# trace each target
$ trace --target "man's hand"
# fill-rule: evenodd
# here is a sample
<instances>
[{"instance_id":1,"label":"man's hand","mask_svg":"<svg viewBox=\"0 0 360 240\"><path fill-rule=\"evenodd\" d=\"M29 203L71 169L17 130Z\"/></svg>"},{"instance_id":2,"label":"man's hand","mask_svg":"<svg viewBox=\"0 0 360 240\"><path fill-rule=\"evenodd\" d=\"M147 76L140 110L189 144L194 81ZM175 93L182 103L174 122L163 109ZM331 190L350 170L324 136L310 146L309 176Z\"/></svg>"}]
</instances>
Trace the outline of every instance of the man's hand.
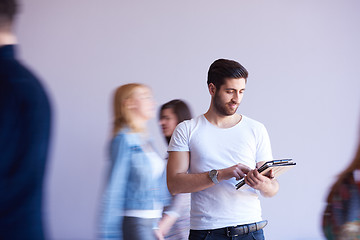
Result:
<instances>
[{"instance_id":1,"label":"man's hand","mask_svg":"<svg viewBox=\"0 0 360 240\"><path fill-rule=\"evenodd\" d=\"M274 196L277 192L279 188L279 186L277 182L274 178L274 174L272 170L270 170L268 174L265 176L260 174L257 169L255 169L248 172L245 178L245 183L251 187L258 190L262 193L262 195L266 197L270 197Z\"/></svg>"},{"instance_id":2,"label":"man's hand","mask_svg":"<svg viewBox=\"0 0 360 240\"><path fill-rule=\"evenodd\" d=\"M240 163L225 169L218 170L218 179L219 181L223 180L227 180L235 176L236 180L239 180L245 176L251 169L245 165Z\"/></svg>"},{"instance_id":3,"label":"man's hand","mask_svg":"<svg viewBox=\"0 0 360 240\"><path fill-rule=\"evenodd\" d=\"M270 178L271 176L273 179L273 173L270 174L272 175L269 175L270 177L266 176L260 174L256 169L253 170L249 171L245 178L245 180L246 184L253 188L261 191L267 185L271 182L271 180ZM271 173L272 171L272 170L270 171Z\"/></svg>"}]
</instances>

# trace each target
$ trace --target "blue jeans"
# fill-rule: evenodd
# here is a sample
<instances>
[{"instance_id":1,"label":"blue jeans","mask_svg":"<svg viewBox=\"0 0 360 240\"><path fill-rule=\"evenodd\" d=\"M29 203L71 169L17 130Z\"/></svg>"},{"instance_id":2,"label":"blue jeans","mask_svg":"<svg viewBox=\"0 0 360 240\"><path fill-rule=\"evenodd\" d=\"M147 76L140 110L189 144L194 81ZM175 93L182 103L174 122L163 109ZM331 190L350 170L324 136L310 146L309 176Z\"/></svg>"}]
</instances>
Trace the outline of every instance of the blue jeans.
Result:
<instances>
[{"instance_id":1,"label":"blue jeans","mask_svg":"<svg viewBox=\"0 0 360 240\"><path fill-rule=\"evenodd\" d=\"M228 237L226 234L222 233L215 232L211 230L190 230L189 240L265 240L264 236L263 231L261 228L260 230L253 232L237 236L232 237Z\"/></svg>"}]
</instances>

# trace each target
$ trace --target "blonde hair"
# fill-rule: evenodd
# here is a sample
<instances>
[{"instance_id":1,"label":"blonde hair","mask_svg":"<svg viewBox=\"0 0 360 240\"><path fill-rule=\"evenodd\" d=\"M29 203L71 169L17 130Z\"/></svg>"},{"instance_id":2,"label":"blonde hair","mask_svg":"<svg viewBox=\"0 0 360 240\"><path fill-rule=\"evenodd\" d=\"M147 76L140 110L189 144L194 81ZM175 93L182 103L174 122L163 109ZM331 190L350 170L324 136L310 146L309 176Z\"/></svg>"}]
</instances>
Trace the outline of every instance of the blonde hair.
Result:
<instances>
[{"instance_id":1,"label":"blonde hair","mask_svg":"<svg viewBox=\"0 0 360 240\"><path fill-rule=\"evenodd\" d=\"M138 88L143 87L147 88L147 86L142 84L136 83L129 83L131 84L126 84L121 86L117 88L114 95L113 108L114 119L113 126L113 135L115 136L119 131L120 130L125 127L129 127L132 131L137 132L141 131L144 129L140 129L134 124L128 109L125 104L126 100L131 98L133 95L134 91Z\"/></svg>"}]
</instances>

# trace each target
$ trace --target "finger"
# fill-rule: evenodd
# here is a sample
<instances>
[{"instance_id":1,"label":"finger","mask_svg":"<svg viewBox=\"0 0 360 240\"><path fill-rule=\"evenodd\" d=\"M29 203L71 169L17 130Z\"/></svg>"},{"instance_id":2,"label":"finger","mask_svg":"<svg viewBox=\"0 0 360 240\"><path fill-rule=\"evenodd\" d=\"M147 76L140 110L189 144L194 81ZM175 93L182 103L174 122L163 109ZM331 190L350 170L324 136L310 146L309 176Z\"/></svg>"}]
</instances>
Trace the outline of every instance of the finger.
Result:
<instances>
[{"instance_id":1,"label":"finger","mask_svg":"<svg viewBox=\"0 0 360 240\"><path fill-rule=\"evenodd\" d=\"M275 177L275 175L273 171L273 170L270 170L269 174L269 178L272 179L276 178Z\"/></svg>"},{"instance_id":2,"label":"finger","mask_svg":"<svg viewBox=\"0 0 360 240\"><path fill-rule=\"evenodd\" d=\"M257 170L252 170L248 172L247 175L253 179L256 178Z\"/></svg>"},{"instance_id":3,"label":"finger","mask_svg":"<svg viewBox=\"0 0 360 240\"><path fill-rule=\"evenodd\" d=\"M237 170L237 173L240 178L243 178L247 175L245 173L240 170Z\"/></svg>"},{"instance_id":4,"label":"finger","mask_svg":"<svg viewBox=\"0 0 360 240\"><path fill-rule=\"evenodd\" d=\"M240 163L238 163L237 166L237 168L241 170L244 174L247 174L250 170L251 172L251 169L245 165L244 165Z\"/></svg>"},{"instance_id":5,"label":"finger","mask_svg":"<svg viewBox=\"0 0 360 240\"><path fill-rule=\"evenodd\" d=\"M238 180L242 179L246 177L246 176L247 175L242 172L237 170L236 173L236 177L235 175L236 179L237 180Z\"/></svg>"},{"instance_id":6,"label":"finger","mask_svg":"<svg viewBox=\"0 0 360 240\"><path fill-rule=\"evenodd\" d=\"M261 182L264 181L268 178L270 177L266 176L265 176L260 173L256 170L255 172L254 170L254 176L257 180ZM267 174L267 175L270 174L270 170Z\"/></svg>"},{"instance_id":7,"label":"finger","mask_svg":"<svg viewBox=\"0 0 360 240\"><path fill-rule=\"evenodd\" d=\"M266 178L267 180L267 178L263 176L259 173L258 174L257 170L252 170L254 171L249 172L248 176L248 180L252 185L252 187L254 187L262 183Z\"/></svg>"},{"instance_id":8,"label":"finger","mask_svg":"<svg viewBox=\"0 0 360 240\"><path fill-rule=\"evenodd\" d=\"M254 187L256 183L250 176L246 176L245 181L245 183L251 187Z\"/></svg>"},{"instance_id":9,"label":"finger","mask_svg":"<svg viewBox=\"0 0 360 240\"><path fill-rule=\"evenodd\" d=\"M258 178L259 176L260 175L261 175L256 168L253 172L254 177Z\"/></svg>"},{"instance_id":10,"label":"finger","mask_svg":"<svg viewBox=\"0 0 360 240\"><path fill-rule=\"evenodd\" d=\"M246 174L240 169L236 166L234 169L234 171L236 175L236 177L243 178Z\"/></svg>"}]
</instances>

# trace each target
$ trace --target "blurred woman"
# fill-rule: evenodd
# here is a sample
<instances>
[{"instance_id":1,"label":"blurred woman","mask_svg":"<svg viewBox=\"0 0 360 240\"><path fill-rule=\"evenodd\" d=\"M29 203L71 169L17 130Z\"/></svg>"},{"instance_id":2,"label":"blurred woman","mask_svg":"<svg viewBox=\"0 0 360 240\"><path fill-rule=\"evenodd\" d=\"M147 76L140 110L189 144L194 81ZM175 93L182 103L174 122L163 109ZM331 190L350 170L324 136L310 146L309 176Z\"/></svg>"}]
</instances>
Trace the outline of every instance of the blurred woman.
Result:
<instances>
[{"instance_id":1,"label":"blurred woman","mask_svg":"<svg viewBox=\"0 0 360 240\"><path fill-rule=\"evenodd\" d=\"M148 120L154 117L154 103L151 90L147 86L140 84L127 84L118 88L115 93L113 108L114 114L113 137L111 144L110 156L111 160L111 165L106 190L105 188L103 211L101 222L101 238L106 239L147 240L152 240L159 239L155 236L160 236L158 230L158 220L162 217L163 203L164 197L163 192L166 183L164 171L166 163L155 151L147 133L147 124Z\"/></svg>"},{"instance_id":2,"label":"blurred woman","mask_svg":"<svg viewBox=\"0 0 360 240\"><path fill-rule=\"evenodd\" d=\"M351 163L339 176L337 180L331 189L327 201L327 205L323 217L323 232L328 240L345 240L360 239L360 141L358 147L355 157Z\"/></svg>"},{"instance_id":3,"label":"blurred woman","mask_svg":"<svg viewBox=\"0 0 360 240\"><path fill-rule=\"evenodd\" d=\"M159 231L164 235L166 239L173 240L179 240L188 239L190 226L190 194L186 193L187 194L179 194L173 197L170 205L164 208L163 218L161 220L159 224ZM179 123L185 120L188 120L192 118L189 108L186 103L180 100L173 100L161 106L159 119L163 134L168 144L169 144L172 134Z\"/></svg>"}]
</instances>

